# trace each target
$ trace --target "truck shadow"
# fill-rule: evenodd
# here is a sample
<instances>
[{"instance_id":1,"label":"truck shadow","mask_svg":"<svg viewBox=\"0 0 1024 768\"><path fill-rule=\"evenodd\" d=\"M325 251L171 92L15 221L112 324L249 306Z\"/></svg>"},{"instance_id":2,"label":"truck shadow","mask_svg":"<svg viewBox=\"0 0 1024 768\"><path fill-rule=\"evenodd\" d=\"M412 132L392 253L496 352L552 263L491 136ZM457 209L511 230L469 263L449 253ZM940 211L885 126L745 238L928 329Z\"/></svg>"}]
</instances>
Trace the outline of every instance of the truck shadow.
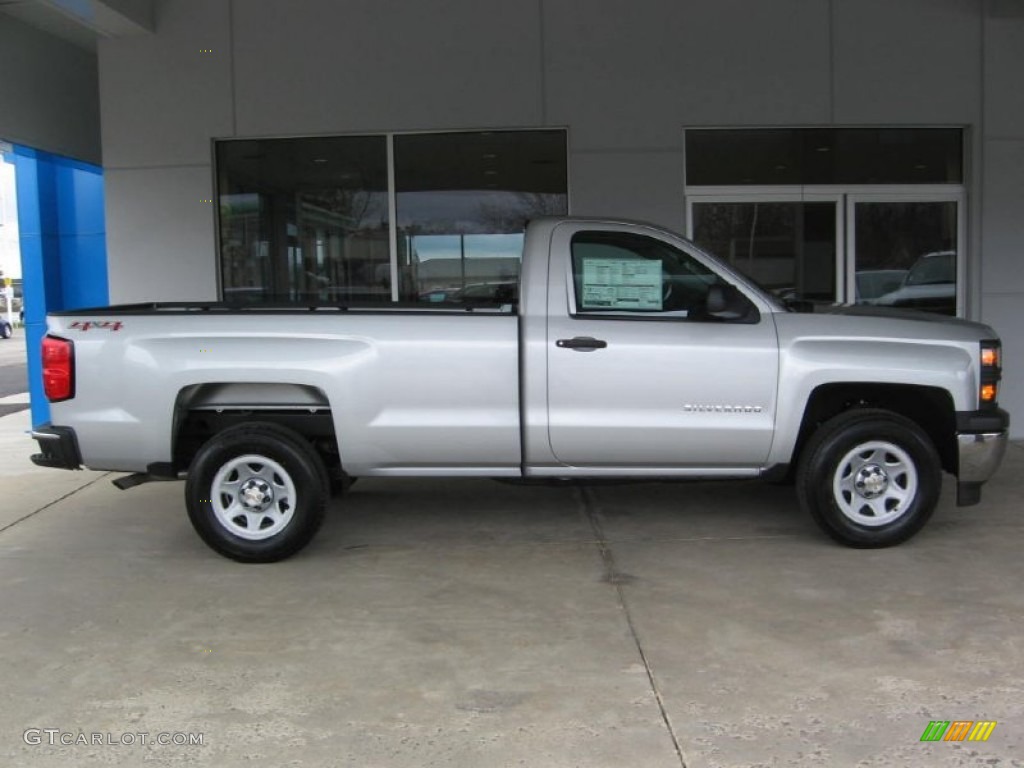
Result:
<instances>
[{"instance_id":1,"label":"truck shadow","mask_svg":"<svg viewBox=\"0 0 1024 768\"><path fill-rule=\"evenodd\" d=\"M332 501L329 515L317 539L318 549L387 546L499 545L560 542L592 542L600 536L610 541L663 541L667 539L725 539L794 536L802 538L817 536L817 530L798 508L794 489L757 482L641 483L617 484L569 484L546 486L514 486L483 480L363 478L344 496Z\"/></svg>"}]
</instances>

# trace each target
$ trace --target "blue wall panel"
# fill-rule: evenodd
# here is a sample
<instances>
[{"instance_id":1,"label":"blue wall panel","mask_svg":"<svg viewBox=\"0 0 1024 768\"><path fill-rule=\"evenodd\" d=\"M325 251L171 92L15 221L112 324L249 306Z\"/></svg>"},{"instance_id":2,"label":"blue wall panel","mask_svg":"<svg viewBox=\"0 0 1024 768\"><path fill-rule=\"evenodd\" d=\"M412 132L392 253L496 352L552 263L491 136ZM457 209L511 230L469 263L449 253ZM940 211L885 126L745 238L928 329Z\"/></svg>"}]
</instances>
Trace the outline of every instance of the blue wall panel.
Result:
<instances>
[{"instance_id":1,"label":"blue wall panel","mask_svg":"<svg viewBox=\"0 0 1024 768\"><path fill-rule=\"evenodd\" d=\"M103 178L100 167L16 145L14 150L22 263L29 384L33 427L49 421L49 408L42 389L40 345L46 330L46 312L93 306L106 306L109 300L105 235Z\"/></svg>"}]
</instances>

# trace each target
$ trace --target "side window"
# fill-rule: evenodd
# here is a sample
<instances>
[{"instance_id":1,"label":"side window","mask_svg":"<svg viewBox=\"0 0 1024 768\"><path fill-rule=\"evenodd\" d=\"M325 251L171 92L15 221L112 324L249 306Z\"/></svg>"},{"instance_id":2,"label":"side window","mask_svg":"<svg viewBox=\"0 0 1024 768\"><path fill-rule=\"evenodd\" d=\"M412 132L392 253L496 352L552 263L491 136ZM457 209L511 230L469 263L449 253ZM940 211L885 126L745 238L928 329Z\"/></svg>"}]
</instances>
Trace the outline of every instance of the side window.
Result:
<instances>
[{"instance_id":1,"label":"side window","mask_svg":"<svg viewBox=\"0 0 1024 768\"><path fill-rule=\"evenodd\" d=\"M726 285L717 275L691 256L657 239L633 233L593 231L576 233L571 242L571 257L577 314L605 313L634 315L646 313L693 319L706 319L709 289L713 285Z\"/></svg>"}]
</instances>

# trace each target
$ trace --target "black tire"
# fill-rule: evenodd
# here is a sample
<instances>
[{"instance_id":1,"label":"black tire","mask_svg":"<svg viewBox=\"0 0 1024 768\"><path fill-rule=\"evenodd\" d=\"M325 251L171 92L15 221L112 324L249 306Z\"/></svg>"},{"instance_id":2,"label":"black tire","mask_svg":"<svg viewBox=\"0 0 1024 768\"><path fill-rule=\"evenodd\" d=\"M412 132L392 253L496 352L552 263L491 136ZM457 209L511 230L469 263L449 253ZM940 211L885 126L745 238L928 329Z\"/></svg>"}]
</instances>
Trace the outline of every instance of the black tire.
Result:
<instances>
[{"instance_id":1,"label":"black tire","mask_svg":"<svg viewBox=\"0 0 1024 768\"><path fill-rule=\"evenodd\" d=\"M10 339L13 334L13 330L11 325L5 321L0 321L0 338L6 339Z\"/></svg>"},{"instance_id":2,"label":"black tire","mask_svg":"<svg viewBox=\"0 0 1024 768\"><path fill-rule=\"evenodd\" d=\"M291 556L308 544L323 523L329 494L329 478L321 458L307 441L294 431L272 423L257 422L231 427L215 435L200 448L190 465L185 488L186 504L190 521L203 541L218 553L241 562L275 562ZM242 457L254 457L251 462Z\"/></svg>"},{"instance_id":3,"label":"black tire","mask_svg":"<svg viewBox=\"0 0 1024 768\"><path fill-rule=\"evenodd\" d=\"M932 516L940 494L942 472L940 459L930 439L916 423L886 410L865 408L848 411L828 421L813 434L800 458L796 484L800 504L829 536L845 545L856 548L880 548L899 544L916 534Z\"/></svg>"}]
</instances>

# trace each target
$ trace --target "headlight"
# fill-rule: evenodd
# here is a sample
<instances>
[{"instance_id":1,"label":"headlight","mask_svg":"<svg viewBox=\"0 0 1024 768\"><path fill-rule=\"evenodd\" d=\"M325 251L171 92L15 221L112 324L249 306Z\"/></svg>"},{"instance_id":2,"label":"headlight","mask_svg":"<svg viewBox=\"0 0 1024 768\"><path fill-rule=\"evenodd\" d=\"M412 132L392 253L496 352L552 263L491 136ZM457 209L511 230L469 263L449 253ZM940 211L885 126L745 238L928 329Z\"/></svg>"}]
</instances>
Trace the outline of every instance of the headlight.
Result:
<instances>
[{"instance_id":1,"label":"headlight","mask_svg":"<svg viewBox=\"0 0 1024 768\"><path fill-rule=\"evenodd\" d=\"M998 400L998 388L1001 377L1001 343L997 340L985 340L980 343L980 369L979 404L981 408L995 408Z\"/></svg>"}]
</instances>

